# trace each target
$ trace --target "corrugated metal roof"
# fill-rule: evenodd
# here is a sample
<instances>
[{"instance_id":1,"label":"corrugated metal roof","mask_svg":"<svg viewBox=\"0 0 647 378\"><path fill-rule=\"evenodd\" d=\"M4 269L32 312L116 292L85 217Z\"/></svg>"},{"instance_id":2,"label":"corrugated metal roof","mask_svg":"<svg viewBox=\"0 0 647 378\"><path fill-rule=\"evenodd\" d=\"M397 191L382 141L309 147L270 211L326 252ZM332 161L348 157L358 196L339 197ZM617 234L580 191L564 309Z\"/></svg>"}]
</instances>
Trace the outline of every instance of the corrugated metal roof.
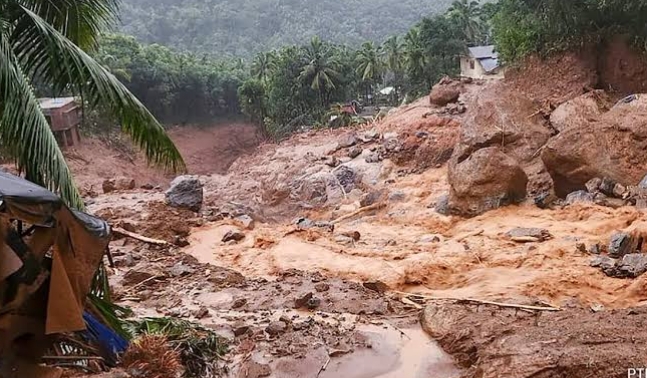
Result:
<instances>
[{"instance_id":1,"label":"corrugated metal roof","mask_svg":"<svg viewBox=\"0 0 647 378\"><path fill-rule=\"evenodd\" d=\"M476 59L493 58L497 58L498 54L494 51L496 46L492 45L488 45L490 46L477 46L468 48L469 51L471 56Z\"/></svg>"},{"instance_id":2,"label":"corrugated metal roof","mask_svg":"<svg viewBox=\"0 0 647 378\"><path fill-rule=\"evenodd\" d=\"M485 59L479 59L479 62L485 71L488 73L492 72L494 70L499 67L499 63L498 59L494 58L487 58Z\"/></svg>"},{"instance_id":3,"label":"corrugated metal roof","mask_svg":"<svg viewBox=\"0 0 647 378\"><path fill-rule=\"evenodd\" d=\"M41 108L45 110L48 109L55 109L63 107L75 101L75 97L65 97L61 98L40 98L39 101Z\"/></svg>"}]
</instances>

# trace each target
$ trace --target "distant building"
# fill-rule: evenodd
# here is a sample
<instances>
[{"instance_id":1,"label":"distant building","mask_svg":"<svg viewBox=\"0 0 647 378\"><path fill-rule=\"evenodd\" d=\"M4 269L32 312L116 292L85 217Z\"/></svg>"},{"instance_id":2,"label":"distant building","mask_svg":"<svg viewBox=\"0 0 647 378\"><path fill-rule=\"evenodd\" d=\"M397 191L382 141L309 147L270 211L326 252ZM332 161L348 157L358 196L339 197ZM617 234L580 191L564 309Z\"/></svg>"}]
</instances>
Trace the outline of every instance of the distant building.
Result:
<instances>
[{"instance_id":1,"label":"distant building","mask_svg":"<svg viewBox=\"0 0 647 378\"><path fill-rule=\"evenodd\" d=\"M41 108L48 121L56 139L62 147L72 146L80 143L80 139L79 126L81 122L81 108L73 97L67 97L63 98L43 98L39 99Z\"/></svg>"},{"instance_id":2,"label":"distant building","mask_svg":"<svg viewBox=\"0 0 647 378\"><path fill-rule=\"evenodd\" d=\"M476 79L501 79L504 75L504 69L500 64L497 53L495 50L495 46L491 45L487 46L478 46L468 48L468 54L462 57L460 61L461 71L461 76Z\"/></svg>"}]
</instances>

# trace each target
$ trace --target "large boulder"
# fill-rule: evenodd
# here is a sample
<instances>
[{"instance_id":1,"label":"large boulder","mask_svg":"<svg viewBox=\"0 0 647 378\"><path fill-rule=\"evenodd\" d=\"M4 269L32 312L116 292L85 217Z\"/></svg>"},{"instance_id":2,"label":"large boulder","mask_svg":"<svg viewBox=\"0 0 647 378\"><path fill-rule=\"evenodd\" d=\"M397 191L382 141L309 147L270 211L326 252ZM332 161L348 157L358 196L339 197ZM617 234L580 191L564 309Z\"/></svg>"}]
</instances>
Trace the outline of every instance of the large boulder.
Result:
<instances>
[{"instance_id":1,"label":"large boulder","mask_svg":"<svg viewBox=\"0 0 647 378\"><path fill-rule=\"evenodd\" d=\"M540 114L534 114L535 103L502 82L488 84L478 95L472 98L468 105L469 111L460 128L459 141L456 145L451 159L456 162L461 162L467 159L473 154L484 148L497 147L506 155L514 159L525 172L529 179L528 192L532 194L543 193L550 189L552 182L539 157L539 151L551 136L552 132L546 120ZM450 165L450 176L455 165Z\"/></svg>"},{"instance_id":2,"label":"large boulder","mask_svg":"<svg viewBox=\"0 0 647 378\"><path fill-rule=\"evenodd\" d=\"M191 176L179 176L172 181L170 187L165 193L167 201L169 205L180 208L185 208L196 212L200 210L203 202L203 186L198 178Z\"/></svg>"},{"instance_id":3,"label":"large boulder","mask_svg":"<svg viewBox=\"0 0 647 378\"><path fill-rule=\"evenodd\" d=\"M443 78L440 82L433 87L430 94L430 103L433 105L444 106L450 103L457 102L459 98L461 93L462 85L459 81L454 81L449 78Z\"/></svg>"},{"instance_id":4,"label":"large boulder","mask_svg":"<svg viewBox=\"0 0 647 378\"><path fill-rule=\"evenodd\" d=\"M575 98L560 105L551 113L550 118L551 125L558 131L562 132L571 127L584 127L594 120L602 114L609 110L612 105L610 98L605 91L599 90L595 90Z\"/></svg>"},{"instance_id":5,"label":"large boulder","mask_svg":"<svg viewBox=\"0 0 647 378\"><path fill-rule=\"evenodd\" d=\"M584 190L587 182L596 177L605 177L625 186L638 184L647 170L647 95L640 95L631 102L618 104L595 120L572 126L550 140L542 151L541 158L553 181L556 195L563 197L574 191Z\"/></svg>"},{"instance_id":6,"label":"large boulder","mask_svg":"<svg viewBox=\"0 0 647 378\"><path fill-rule=\"evenodd\" d=\"M455 159L450 162L449 177L449 182L451 186L449 203L450 211L455 214L470 216L474 216L501 206L522 201L526 197L528 178L523 170L515 159L505 154L500 147L489 147L478 150L462 161Z\"/></svg>"}]
</instances>

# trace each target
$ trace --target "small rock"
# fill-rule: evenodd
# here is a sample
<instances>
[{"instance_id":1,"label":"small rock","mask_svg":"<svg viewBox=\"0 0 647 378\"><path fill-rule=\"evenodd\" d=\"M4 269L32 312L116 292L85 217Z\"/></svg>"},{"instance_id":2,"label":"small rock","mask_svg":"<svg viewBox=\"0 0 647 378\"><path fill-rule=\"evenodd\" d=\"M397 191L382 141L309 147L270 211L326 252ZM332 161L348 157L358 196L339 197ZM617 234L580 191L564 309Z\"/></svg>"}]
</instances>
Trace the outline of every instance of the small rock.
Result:
<instances>
[{"instance_id":1,"label":"small rock","mask_svg":"<svg viewBox=\"0 0 647 378\"><path fill-rule=\"evenodd\" d=\"M236 217L234 220L239 224L245 229L249 230L253 230L255 226L255 222L253 218L246 214L244 214Z\"/></svg>"},{"instance_id":2,"label":"small rock","mask_svg":"<svg viewBox=\"0 0 647 378\"><path fill-rule=\"evenodd\" d=\"M394 191L389 194L388 199L391 202L400 202L405 200L406 196L402 191Z\"/></svg>"},{"instance_id":3,"label":"small rock","mask_svg":"<svg viewBox=\"0 0 647 378\"><path fill-rule=\"evenodd\" d=\"M352 159L356 158L357 157L362 154L363 150L362 148L358 146L353 146L355 147L351 147L348 151L348 156Z\"/></svg>"},{"instance_id":4,"label":"small rock","mask_svg":"<svg viewBox=\"0 0 647 378\"><path fill-rule=\"evenodd\" d=\"M151 190L155 188L154 187L152 184L148 183L143 185L142 184L141 189L147 190Z\"/></svg>"},{"instance_id":5,"label":"small rock","mask_svg":"<svg viewBox=\"0 0 647 378\"><path fill-rule=\"evenodd\" d=\"M615 267L617 260L606 256L597 256L591 260L590 265L592 267L598 267L602 269L603 270L607 270L615 268Z\"/></svg>"},{"instance_id":6,"label":"small rock","mask_svg":"<svg viewBox=\"0 0 647 378\"><path fill-rule=\"evenodd\" d=\"M613 195L618 198L622 198L626 192L627 190L627 189L624 185L617 183L614 187L613 191Z\"/></svg>"},{"instance_id":7,"label":"small rock","mask_svg":"<svg viewBox=\"0 0 647 378\"><path fill-rule=\"evenodd\" d=\"M598 178L593 178L586 183L585 186L588 192L593 194L597 193L600 189L601 184L602 186L602 179Z\"/></svg>"},{"instance_id":8,"label":"small rock","mask_svg":"<svg viewBox=\"0 0 647 378\"><path fill-rule=\"evenodd\" d=\"M351 231L347 232L344 232L340 234L344 236L345 236L352 239L352 240L356 242L360 240L361 236L361 234L357 231Z\"/></svg>"},{"instance_id":9,"label":"small rock","mask_svg":"<svg viewBox=\"0 0 647 378\"><path fill-rule=\"evenodd\" d=\"M355 189L356 184L358 180L357 174L353 168L346 166L340 166L333 173L338 183L343 187L345 192L348 193Z\"/></svg>"},{"instance_id":10,"label":"small rock","mask_svg":"<svg viewBox=\"0 0 647 378\"><path fill-rule=\"evenodd\" d=\"M233 332L235 337L239 337L245 334L250 330L250 326L248 325L237 325L233 330Z\"/></svg>"},{"instance_id":11,"label":"small rock","mask_svg":"<svg viewBox=\"0 0 647 378\"><path fill-rule=\"evenodd\" d=\"M396 138L389 138L391 139L386 139L383 144L384 148L387 152L399 152L402 146L401 142Z\"/></svg>"},{"instance_id":12,"label":"small rock","mask_svg":"<svg viewBox=\"0 0 647 378\"><path fill-rule=\"evenodd\" d=\"M281 321L273 321L275 322L271 322L265 329L265 332L272 336L275 336L285 332L287 329L287 325L285 322Z\"/></svg>"},{"instance_id":13,"label":"small rock","mask_svg":"<svg viewBox=\"0 0 647 378\"><path fill-rule=\"evenodd\" d=\"M232 304L232 309L236 309L242 307L247 304L247 299L245 298L239 298L235 300L234 301Z\"/></svg>"},{"instance_id":14,"label":"small rock","mask_svg":"<svg viewBox=\"0 0 647 378\"><path fill-rule=\"evenodd\" d=\"M103 181L102 185L102 189L104 193L108 193L112 192L116 190L116 184L114 180L110 179L107 179Z\"/></svg>"},{"instance_id":15,"label":"small rock","mask_svg":"<svg viewBox=\"0 0 647 378\"><path fill-rule=\"evenodd\" d=\"M190 245L189 241L186 238L178 236L174 236L173 240L173 244L174 244L179 247L185 247Z\"/></svg>"},{"instance_id":16,"label":"small rock","mask_svg":"<svg viewBox=\"0 0 647 378\"><path fill-rule=\"evenodd\" d=\"M315 295L311 292L308 293L295 300L295 308L304 308L313 309L317 308L320 304L320 300L313 296Z\"/></svg>"},{"instance_id":17,"label":"small rock","mask_svg":"<svg viewBox=\"0 0 647 378\"><path fill-rule=\"evenodd\" d=\"M605 310L605 307L603 305L599 304L595 303L597 304L592 304L590 307L591 309L594 313L601 312Z\"/></svg>"},{"instance_id":18,"label":"small rock","mask_svg":"<svg viewBox=\"0 0 647 378\"><path fill-rule=\"evenodd\" d=\"M379 281L376 281L372 282L367 282L363 283L363 286L368 289L379 293L383 293L387 291L388 291L389 287L383 282Z\"/></svg>"},{"instance_id":19,"label":"small rock","mask_svg":"<svg viewBox=\"0 0 647 378\"><path fill-rule=\"evenodd\" d=\"M523 238L527 237L530 238L534 238L541 242L552 238L552 236L548 230L537 228L525 228L517 227L507 232L506 236L512 239L519 238Z\"/></svg>"},{"instance_id":20,"label":"small rock","mask_svg":"<svg viewBox=\"0 0 647 378\"><path fill-rule=\"evenodd\" d=\"M621 261L616 265L617 276L622 277L626 277L635 278L641 275L647 271L647 254L631 253L623 256Z\"/></svg>"},{"instance_id":21,"label":"small rock","mask_svg":"<svg viewBox=\"0 0 647 378\"><path fill-rule=\"evenodd\" d=\"M363 133L360 138L361 138L363 142L367 143L374 140L379 139L380 135L380 134L377 130L373 129L374 130L370 130Z\"/></svg>"},{"instance_id":22,"label":"small rock","mask_svg":"<svg viewBox=\"0 0 647 378\"><path fill-rule=\"evenodd\" d=\"M297 228L301 230L305 230L313 228L320 228L330 233L334 232L334 224L330 222L322 221L317 221L315 222L309 219L305 218L296 218L293 223L297 226Z\"/></svg>"},{"instance_id":23,"label":"small rock","mask_svg":"<svg viewBox=\"0 0 647 378\"><path fill-rule=\"evenodd\" d=\"M244 239L245 235L242 233L238 231L230 230L223 237L221 241L227 243L225 242L233 241L238 242Z\"/></svg>"},{"instance_id":24,"label":"small rock","mask_svg":"<svg viewBox=\"0 0 647 378\"><path fill-rule=\"evenodd\" d=\"M138 292L137 295L139 298L139 299L143 301L149 299L152 295L152 291L150 290L142 290Z\"/></svg>"},{"instance_id":25,"label":"small rock","mask_svg":"<svg viewBox=\"0 0 647 378\"><path fill-rule=\"evenodd\" d=\"M415 134L417 138L424 139L428 137L429 135L429 133L425 131L419 131Z\"/></svg>"},{"instance_id":26,"label":"small rock","mask_svg":"<svg viewBox=\"0 0 647 378\"><path fill-rule=\"evenodd\" d=\"M222 269L211 273L208 278L208 281L216 285L220 285L227 284L231 285L240 284L245 282L245 277L241 273L231 270L226 269Z\"/></svg>"},{"instance_id":27,"label":"small rock","mask_svg":"<svg viewBox=\"0 0 647 378\"><path fill-rule=\"evenodd\" d=\"M583 190L573 192L567 195L565 202L566 204L571 205L575 204L576 203L588 203L593 202L594 198L592 194Z\"/></svg>"},{"instance_id":28,"label":"small rock","mask_svg":"<svg viewBox=\"0 0 647 378\"><path fill-rule=\"evenodd\" d=\"M444 195L442 196L436 200L434 208L436 212L442 215L449 215L450 213L449 200L449 195Z\"/></svg>"},{"instance_id":29,"label":"small rock","mask_svg":"<svg viewBox=\"0 0 647 378\"><path fill-rule=\"evenodd\" d=\"M437 243L441 241L440 237L437 235L431 234L427 234L429 235L424 235L419 238L418 243L426 244L433 243Z\"/></svg>"},{"instance_id":30,"label":"small rock","mask_svg":"<svg viewBox=\"0 0 647 378\"><path fill-rule=\"evenodd\" d=\"M587 253L587 249L585 244L583 243L578 243L576 244L576 248L579 252L586 253Z\"/></svg>"},{"instance_id":31,"label":"small rock","mask_svg":"<svg viewBox=\"0 0 647 378\"><path fill-rule=\"evenodd\" d=\"M165 193L167 202L174 207L185 208L196 212L200 210L203 200L203 186L198 178L189 176L179 176L172 181L170 187Z\"/></svg>"},{"instance_id":32,"label":"small rock","mask_svg":"<svg viewBox=\"0 0 647 378\"><path fill-rule=\"evenodd\" d=\"M613 193L616 183L616 182L608 178L603 178L601 183L599 189L602 193L608 196L612 196L615 194Z\"/></svg>"},{"instance_id":33,"label":"small rock","mask_svg":"<svg viewBox=\"0 0 647 378\"><path fill-rule=\"evenodd\" d=\"M194 273L195 269L185 265L180 262L176 263L173 267L169 269L169 273L174 277L179 277Z\"/></svg>"},{"instance_id":34,"label":"small rock","mask_svg":"<svg viewBox=\"0 0 647 378\"><path fill-rule=\"evenodd\" d=\"M308 309L313 310L319 307L321 303L321 301L320 299L316 297L312 297L307 301L306 306Z\"/></svg>"},{"instance_id":35,"label":"small rock","mask_svg":"<svg viewBox=\"0 0 647 378\"><path fill-rule=\"evenodd\" d=\"M375 152L373 152L366 156L365 161L368 163L378 163L382 161L383 160L379 153Z\"/></svg>"},{"instance_id":36,"label":"small rock","mask_svg":"<svg viewBox=\"0 0 647 378\"><path fill-rule=\"evenodd\" d=\"M330 167L334 168L340 165L340 162L338 158L334 156L329 156L331 157L327 157L324 161L324 164Z\"/></svg>"},{"instance_id":37,"label":"small rock","mask_svg":"<svg viewBox=\"0 0 647 378\"><path fill-rule=\"evenodd\" d=\"M629 234L623 232L619 232L612 235L610 243L608 250L611 257L615 258L619 258L628 253L627 249L629 244L631 243L631 238Z\"/></svg>"},{"instance_id":38,"label":"small rock","mask_svg":"<svg viewBox=\"0 0 647 378\"><path fill-rule=\"evenodd\" d=\"M601 254L602 250L601 245L598 243L594 243L596 244L592 244L588 249L588 252L591 254L597 255Z\"/></svg>"},{"instance_id":39,"label":"small rock","mask_svg":"<svg viewBox=\"0 0 647 378\"><path fill-rule=\"evenodd\" d=\"M344 135L339 139L338 144L338 149L345 148L347 148L355 145L358 141L357 136L353 133L349 133Z\"/></svg>"},{"instance_id":40,"label":"small rock","mask_svg":"<svg viewBox=\"0 0 647 378\"><path fill-rule=\"evenodd\" d=\"M193 316L197 319L202 319L209 315L209 311L207 307L201 306L198 310L194 311Z\"/></svg>"},{"instance_id":41,"label":"small rock","mask_svg":"<svg viewBox=\"0 0 647 378\"><path fill-rule=\"evenodd\" d=\"M385 244L387 246L397 246L397 241L393 239L389 239Z\"/></svg>"},{"instance_id":42,"label":"small rock","mask_svg":"<svg viewBox=\"0 0 647 378\"><path fill-rule=\"evenodd\" d=\"M319 292L324 292L329 290L330 288L330 287L327 283L321 282L319 283L318 283L314 286L316 291Z\"/></svg>"},{"instance_id":43,"label":"small rock","mask_svg":"<svg viewBox=\"0 0 647 378\"><path fill-rule=\"evenodd\" d=\"M544 192L534 197L533 201L536 206L541 209L547 209L549 208L551 204L552 196L550 192Z\"/></svg>"}]
</instances>

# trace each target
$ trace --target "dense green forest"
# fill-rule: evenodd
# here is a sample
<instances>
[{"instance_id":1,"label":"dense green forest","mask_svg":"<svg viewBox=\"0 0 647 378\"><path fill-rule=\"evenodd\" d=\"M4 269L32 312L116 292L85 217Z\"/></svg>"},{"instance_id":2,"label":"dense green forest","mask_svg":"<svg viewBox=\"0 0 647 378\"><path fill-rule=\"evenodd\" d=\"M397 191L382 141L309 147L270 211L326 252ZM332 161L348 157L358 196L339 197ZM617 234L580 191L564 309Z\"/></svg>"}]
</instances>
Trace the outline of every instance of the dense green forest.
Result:
<instances>
[{"instance_id":1,"label":"dense green forest","mask_svg":"<svg viewBox=\"0 0 647 378\"><path fill-rule=\"evenodd\" d=\"M424 17L444 12L450 6L451 0L279 0L123 0L121 16L122 24L117 31L135 36L145 43L157 43L184 51L207 53L219 56L229 56L250 57L257 53L290 45L307 43L312 37L317 36L330 42L357 46L366 41L381 42L390 35L404 33L414 24Z\"/></svg>"},{"instance_id":2,"label":"dense green forest","mask_svg":"<svg viewBox=\"0 0 647 378\"><path fill-rule=\"evenodd\" d=\"M372 105L378 91L385 87L393 87L394 91L382 100L393 106L427 92L433 84L444 75L457 75L459 67L458 59L468 45L489 42L490 20L497 7L490 3L481 6L476 1L458 0L453 2L447 12L422 20L401 35L395 34L378 43L367 41L358 46L337 43L315 35L303 44L286 45L278 49L264 51L247 60L232 57L216 59L210 54L198 54L178 51L158 44L143 44L133 37L117 34L105 35L95 55L100 62L111 70L153 113L157 118L166 123L197 123L238 115L242 112L256 122L265 135L276 138L284 136L303 125L325 125L331 114L340 113L334 104L356 101Z\"/></svg>"},{"instance_id":3,"label":"dense green forest","mask_svg":"<svg viewBox=\"0 0 647 378\"><path fill-rule=\"evenodd\" d=\"M346 123L354 121L341 112L339 104L356 101L372 105L380 89L393 86L394 90L385 100L394 106L428 92L432 85L445 75L458 75L460 55L465 53L468 46L495 42L503 61L513 62L528 54L537 53L545 54L590 43L601 43L609 35L628 34L636 45L645 49L647 6L643 1L591 0L579 2L565 2L557 0L501 0L497 2L481 2L466 0L454 0L444 13L427 16L404 32L392 34L376 42L377 34L370 36L360 44L336 42L337 37L328 33L313 36L303 43L288 44L274 49L267 47L256 55L246 59L182 52L155 44L145 46L131 37L111 35L102 39L98 59L107 66L163 121L169 123L199 122L243 113L252 119L267 137L280 138L303 126L329 126L330 115L343 115ZM254 19L242 3L240 13L232 19ZM348 15L363 21L363 13L348 10ZM309 32L292 32L294 38L305 38ZM332 9L319 10L326 16ZM350 33L347 40L354 41L354 35ZM172 5L162 1L160 7ZM272 3L278 7L285 3ZM137 4L149 4L142 0Z\"/></svg>"}]
</instances>

